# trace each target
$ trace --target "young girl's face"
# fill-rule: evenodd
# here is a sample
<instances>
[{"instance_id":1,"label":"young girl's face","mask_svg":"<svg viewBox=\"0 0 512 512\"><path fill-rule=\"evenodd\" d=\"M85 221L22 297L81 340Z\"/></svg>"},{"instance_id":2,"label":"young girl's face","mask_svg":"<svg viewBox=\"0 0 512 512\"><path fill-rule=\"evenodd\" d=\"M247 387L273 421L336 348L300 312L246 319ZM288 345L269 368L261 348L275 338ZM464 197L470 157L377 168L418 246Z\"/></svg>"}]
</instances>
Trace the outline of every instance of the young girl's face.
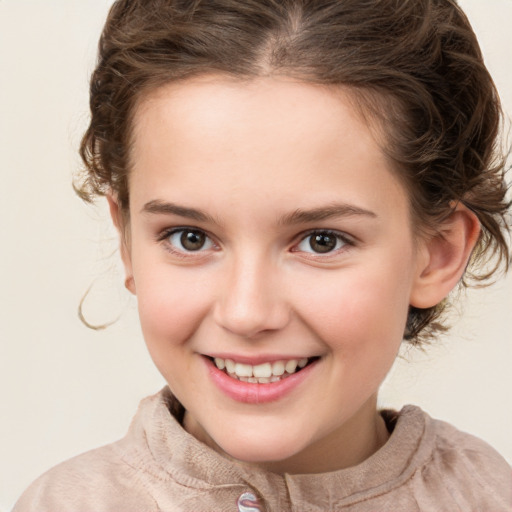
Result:
<instances>
[{"instance_id":1,"label":"young girl's face","mask_svg":"<svg viewBox=\"0 0 512 512\"><path fill-rule=\"evenodd\" d=\"M185 427L198 438L234 458L265 464L272 469L300 472L323 471L359 462L385 441L385 430L376 411L376 392L394 360L403 335L409 305L413 300L424 254L413 237L407 192L398 180L369 129L361 119L343 90L271 78L244 82L213 76L165 86L142 101L135 116L130 193L130 220L126 228L124 259L138 302L142 329L152 358L186 411Z\"/></svg>"}]
</instances>

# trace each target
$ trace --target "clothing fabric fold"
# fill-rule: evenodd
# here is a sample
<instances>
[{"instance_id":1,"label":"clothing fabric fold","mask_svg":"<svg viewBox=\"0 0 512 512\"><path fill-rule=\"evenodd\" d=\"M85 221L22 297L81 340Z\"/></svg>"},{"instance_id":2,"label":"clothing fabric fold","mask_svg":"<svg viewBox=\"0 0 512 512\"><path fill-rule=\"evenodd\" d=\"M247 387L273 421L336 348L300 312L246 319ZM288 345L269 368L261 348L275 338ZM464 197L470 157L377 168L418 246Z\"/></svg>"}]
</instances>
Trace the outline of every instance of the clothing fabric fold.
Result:
<instances>
[{"instance_id":1,"label":"clothing fabric fold","mask_svg":"<svg viewBox=\"0 0 512 512\"><path fill-rule=\"evenodd\" d=\"M362 512L456 512L512 512L512 470L505 460L486 443L441 421L433 419L416 406L406 406L399 412L381 411L391 433L387 443L367 460L354 467L322 474L278 475L226 458L188 434L180 424L183 414L182 407L167 387L157 394L143 400L126 436L119 441L78 456L53 468L33 483L16 504L12 512L128 512L173 511L194 512L237 512L241 510L320 512L333 511ZM241 508L245 496L257 497L258 508Z\"/></svg>"}]
</instances>

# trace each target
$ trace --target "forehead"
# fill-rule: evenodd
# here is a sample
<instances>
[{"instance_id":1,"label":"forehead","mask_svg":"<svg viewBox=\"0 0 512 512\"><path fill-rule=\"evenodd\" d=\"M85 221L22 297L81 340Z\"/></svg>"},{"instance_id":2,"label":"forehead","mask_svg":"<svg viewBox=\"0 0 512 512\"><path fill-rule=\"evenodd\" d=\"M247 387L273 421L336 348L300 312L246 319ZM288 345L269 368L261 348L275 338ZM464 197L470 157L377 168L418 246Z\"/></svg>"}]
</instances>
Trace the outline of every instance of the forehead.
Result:
<instances>
[{"instance_id":1,"label":"forehead","mask_svg":"<svg viewBox=\"0 0 512 512\"><path fill-rule=\"evenodd\" d=\"M376 139L374 133L356 107L348 90L304 83L284 78L264 78L244 82L215 75L163 86L144 98L137 109L134 119L130 196L135 200L155 195L174 196L179 188L198 197L201 193L211 202L211 192L215 191L234 203L245 201L244 193L262 198L271 197L297 201L335 202L341 199L367 208L373 202L383 202L383 193L392 188L404 193Z\"/></svg>"}]
</instances>

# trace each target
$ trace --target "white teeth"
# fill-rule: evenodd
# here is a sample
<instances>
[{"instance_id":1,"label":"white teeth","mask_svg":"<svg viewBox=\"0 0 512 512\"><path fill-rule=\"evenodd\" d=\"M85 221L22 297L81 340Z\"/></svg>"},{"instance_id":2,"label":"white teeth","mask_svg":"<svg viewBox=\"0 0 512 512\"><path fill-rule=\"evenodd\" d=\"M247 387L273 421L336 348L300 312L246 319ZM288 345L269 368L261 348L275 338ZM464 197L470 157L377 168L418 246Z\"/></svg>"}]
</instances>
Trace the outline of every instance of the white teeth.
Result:
<instances>
[{"instance_id":1,"label":"white teeth","mask_svg":"<svg viewBox=\"0 0 512 512\"><path fill-rule=\"evenodd\" d=\"M276 361L272 363L268 362L253 366L249 364L237 363L231 359L214 358L214 363L219 370L224 370L231 377L244 382L265 384L278 381L294 373L299 369L304 368L308 363L309 359L307 358Z\"/></svg>"},{"instance_id":2,"label":"white teeth","mask_svg":"<svg viewBox=\"0 0 512 512\"><path fill-rule=\"evenodd\" d=\"M285 363L282 361L277 361L272 364L272 374L275 376L280 376L284 374L285 370Z\"/></svg>"},{"instance_id":3,"label":"white teeth","mask_svg":"<svg viewBox=\"0 0 512 512\"><path fill-rule=\"evenodd\" d=\"M225 361L225 365L227 372L232 374L235 373L235 364L233 360L227 359Z\"/></svg>"},{"instance_id":4,"label":"white teeth","mask_svg":"<svg viewBox=\"0 0 512 512\"><path fill-rule=\"evenodd\" d=\"M286 363L285 368L287 373L291 374L295 372L297 367L298 361L296 360L290 360Z\"/></svg>"},{"instance_id":5,"label":"white teeth","mask_svg":"<svg viewBox=\"0 0 512 512\"><path fill-rule=\"evenodd\" d=\"M253 367L253 373L254 377L261 378L270 378L272 374L272 365L269 363L265 363L263 364L257 365Z\"/></svg>"},{"instance_id":6,"label":"white teeth","mask_svg":"<svg viewBox=\"0 0 512 512\"><path fill-rule=\"evenodd\" d=\"M238 377L252 377L253 375L253 369L252 365L244 364L240 363L236 363L235 366L235 372Z\"/></svg>"}]
</instances>

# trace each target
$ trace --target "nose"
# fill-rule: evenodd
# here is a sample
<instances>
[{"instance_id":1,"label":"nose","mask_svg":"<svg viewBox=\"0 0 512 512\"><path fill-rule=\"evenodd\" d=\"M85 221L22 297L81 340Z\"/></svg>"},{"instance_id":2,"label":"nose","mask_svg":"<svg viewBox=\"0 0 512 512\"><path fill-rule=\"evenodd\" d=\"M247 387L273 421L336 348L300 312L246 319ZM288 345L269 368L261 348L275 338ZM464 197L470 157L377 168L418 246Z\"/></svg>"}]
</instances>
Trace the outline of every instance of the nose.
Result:
<instances>
[{"instance_id":1,"label":"nose","mask_svg":"<svg viewBox=\"0 0 512 512\"><path fill-rule=\"evenodd\" d=\"M214 318L218 325L231 333L244 338L255 338L262 334L282 329L288 324L290 317L290 307L286 298L286 294L281 272L270 263L261 258L252 257L232 262L227 269L224 280L220 285L219 293L214 312Z\"/></svg>"}]
</instances>

